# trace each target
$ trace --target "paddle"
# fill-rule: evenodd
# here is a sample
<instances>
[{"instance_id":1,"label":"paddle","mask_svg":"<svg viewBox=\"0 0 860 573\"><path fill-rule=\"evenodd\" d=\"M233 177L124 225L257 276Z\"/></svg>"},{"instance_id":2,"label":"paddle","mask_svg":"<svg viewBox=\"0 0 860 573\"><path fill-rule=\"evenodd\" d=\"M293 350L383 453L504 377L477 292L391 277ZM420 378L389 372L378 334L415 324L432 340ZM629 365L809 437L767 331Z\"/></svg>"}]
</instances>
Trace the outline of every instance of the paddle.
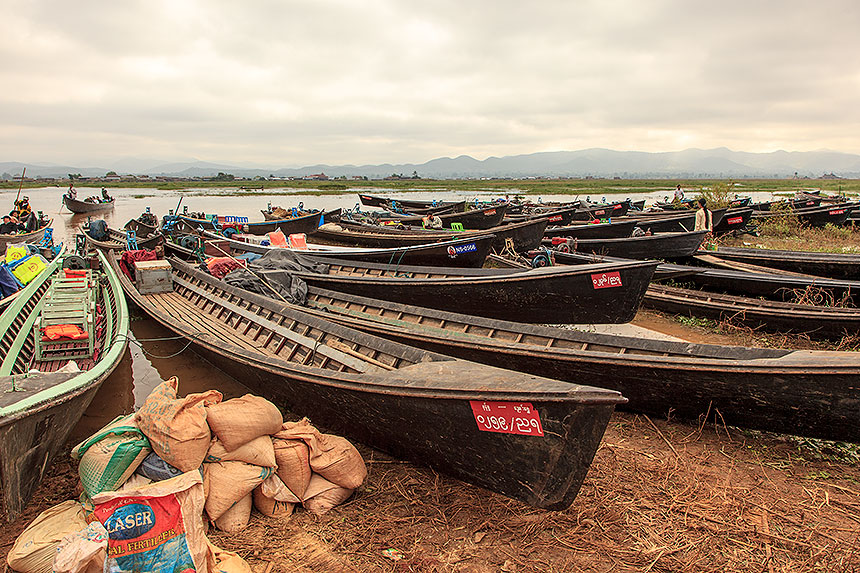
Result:
<instances>
[{"instance_id":1,"label":"paddle","mask_svg":"<svg viewBox=\"0 0 860 573\"><path fill-rule=\"evenodd\" d=\"M19 184L19 187L15 202L17 204L18 199L19 200L23 184L24 178L26 171L26 167L24 167L22 171L21 180Z\"/></svg>"}]
</instances>

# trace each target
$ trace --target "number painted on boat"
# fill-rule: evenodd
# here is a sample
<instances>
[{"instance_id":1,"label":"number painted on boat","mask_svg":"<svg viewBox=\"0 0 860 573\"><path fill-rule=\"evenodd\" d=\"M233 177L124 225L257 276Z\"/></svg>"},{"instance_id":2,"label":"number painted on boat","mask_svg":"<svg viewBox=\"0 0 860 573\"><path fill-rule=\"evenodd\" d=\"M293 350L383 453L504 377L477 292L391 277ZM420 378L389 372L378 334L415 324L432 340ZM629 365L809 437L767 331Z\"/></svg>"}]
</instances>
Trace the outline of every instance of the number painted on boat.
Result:
<instances>
[{"instance_id":1,"label":"number painted on boat","mask_svg":"<svg viewBox=\"0 0 860 573\"><path fill-rule=\"evenodd\" d=\"M613 210L621 209L622 207L622 205L620 204L616 204L613 208Z\"/></svg>"},{"instance_id":2,"label":"number painted on boat","mask_svg":"<svg viewBox=\"0 0 860 573\"><path fill-rule=\"evenodd\" d=\"M490 210L484 211L484 215L487 216L495 215L496 213L496 209L492 209Z\"/></svg>"},{"instance_id":3,"label":"number painted on boat","mask_svg":"<svg viewBox=\"0 0 860 573\"><path fill-rule=\"evenodd\" d=\"M615 272L592 274L591 277L594 289L610 288L623 286L620 274L620 272L616 271Z\"/></svg>"},{"instance_id":4,"label":"number painted on boat","mask_svg":"<svg viewBox=\"0 0 860 573\"><path fill-rule=\"evenodd\" d=\"M733 217L726 220L728 225L729 224L737 224L742 222L744 217L740 216L738 217Z\"/></svg>"},{"instance_id":5,"label":"number painted on boat","mask_svg":"<svg viewBox=\"0 0 860 573\"><path fill-rule=\"evenodd\" d=\"M599 210L594 212L595 215L603 215L605 214L605 210Z\"/></svg>"},{"instance_id":6,"label":"number painted on boat","mask_svg":"<svg viewBox=\"0 0 860 573\"><path fill-rule=\"evenodd\" d=\"M477 251L477 247L475 243L471 243L463 245L451 246L447 247L447 252L450 258L456 258L458 254Z\"/></svg>"},{"instance_id":7,"label":"number painted on boat","mask_svg":"<svg viewBox=\"0 0 860 573\"><path fill-rule=\"evenodd\" d=\"M843 214L845 211L845 209L835 209L837 210L832 210L827 213L831 215L836 215Z\"/></svg>"},{"instance_id":8,"label":"number painted on boat","mask_svg":"<svg viewBox=\"0 0 860 573\"><path fill-rule=\"evenodd\" d=\"M557 222L562 220L562 216L560 215L556 215L548 218L549 221L552 222Z\"/></svg>"},{"instance_id":9,"label":"number painted on boat","mask_svg":"<svg viewBox=\"0 0 860 573\"><path fill-rule=\"evenodd\" d=\"M507 433L522 435L544 436L539 414L530 403L516 402L500 402L470 401L470 405L479 430L488 432Z\"/></svg>"}]
</instances>

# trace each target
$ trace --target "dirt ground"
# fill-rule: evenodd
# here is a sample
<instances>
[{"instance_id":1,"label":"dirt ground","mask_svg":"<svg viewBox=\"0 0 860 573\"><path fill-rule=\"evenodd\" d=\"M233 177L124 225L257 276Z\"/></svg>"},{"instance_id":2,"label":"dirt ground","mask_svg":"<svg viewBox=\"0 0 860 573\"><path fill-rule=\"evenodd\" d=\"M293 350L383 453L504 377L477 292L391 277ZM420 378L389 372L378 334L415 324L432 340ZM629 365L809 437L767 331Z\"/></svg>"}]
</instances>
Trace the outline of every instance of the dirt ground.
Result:
<instances>
[{"instance_id":1,"label":"dirt ground","mask_svg":"<svg viewBox=\"0 0 860 573\"><path fill-rule=\"evenodd\" d=\"M318 518L300 509L289 519L265 518L255 513L248 528L232 536L210 529L212 542L243 555L256 573L288 571L473 572L724 572L860 572L860 466L856 448L716 426L654 419L618 411L613 417L580 492L570 509L554 513L534 508L360 446L370 471L366 482L347 503ZM76 495L77 473L73 463L64 457L55 463L22 518L1 528L0 553L4 558L17 535L40 511ZM640 313L635 323L692 340L726 344L741 343L744 335L718 334L702 329L690 329L659 313Z\"/></svg>"}]
</instances>

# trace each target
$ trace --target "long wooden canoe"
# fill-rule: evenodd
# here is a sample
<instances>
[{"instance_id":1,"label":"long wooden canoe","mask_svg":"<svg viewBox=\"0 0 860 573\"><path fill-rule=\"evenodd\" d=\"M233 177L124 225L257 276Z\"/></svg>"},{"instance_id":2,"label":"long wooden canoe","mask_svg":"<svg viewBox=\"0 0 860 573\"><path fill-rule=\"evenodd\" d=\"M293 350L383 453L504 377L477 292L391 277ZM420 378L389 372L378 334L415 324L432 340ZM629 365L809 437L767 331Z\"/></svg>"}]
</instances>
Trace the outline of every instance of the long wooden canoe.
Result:
<instances>
[{"instance_id":1,"label":"long wooden canoe","mask_svg":"<svg viewBox=\"0 0 860 573\"><path fill-rule=\"evenodd\" d=\"M14 234L0 234L0 252L6 253L5 252L6 245L17 243L35 243L42 240L47 229L51 228L54 219L50 219L47 223L34 231L26 233Z\"/></svg>"},{"instance_id":2,"label":"long wooden canoe","mask_svg":"<svg viewBox=\"0 0 860 573\"><path fill-rule=\"evenodd\" d=\"M769 431L860 442L860 429L854 421L860 418L860 353L798 351L699 344L603 334L582 330L522 324L406 305L309 287L307 306L314 312L351 327L425 349L498 366L575 382L584 381L620 391L629 401L625 408L651 415L696 420L701 416L727 424Z\"/></svg>"},{"instance_id":3,"label":"long wooden canoe","mask_svg":"<svg viewBox=\"0 0 860 573\"><path fill-rule=\"evenodd\" d=\"M437 215L442 222L443 228L451 229L456 224L460 225L462 229L471 230L485 230L500 225L508 206L507 202L488 207L459 212ZM392 221L408 225L421 225L424 217L420 215L416 216L397 216L383 215L378 217L378 221Z\"/></svg>"},{"instance_id":4,"label":"long wooden canoe","mask_svg":"<svg viewBox=\"0 0 860 573\"><path fill-rule=\"evenodd\" d=\"M187 215L178 215L178 219L198 228L217 231L221 230L223 225L236 225L243 232L259 235L264 235L279 229L286 235L294 233L311 233L319 226L324 214L317 212L288 218L259 222L247 222L243 223L228 221L223 217L219 218L217 223L210 219L191 217Z\"/></svg>"},{"instance_id":5,"label":"long wooden canoe","mask_svg":"<svg viewBox=\"0 0 860 573\"><path fill-rule=\"evenodd\" d=\"M685 233L661 233L632 237L597 239L573 239L563 245L572 250L587 253L592 253L632 259L659 259L687 257L695 253L699 248L708 231L693 231Z\"/></svg>"},{"instance_id":6,"label":"long wooden canoe","mask_svg":"<svg viewBox=\"0 0 860 573\"><path fill-rule=\"evenodd\" d=\"M564 509L570 505L577 494L615 405L626 401L619 393L500 369L447 357L371 336L300 311L279 302L235 288L178 261L172 261L174 292L142 295L125 276L119 277L128 296L158 322L189 340L197 353L266 398L298 415L312 416L315 422L368 445L417 462L466 481L541 508Z\"/></svg>"},{"instance_id":7,"label":"long wooden canoe","mask_svg":"<svg viewBox=\"0 0 860 573\"><path fill-rule=\"evenodd\" d=\"M97 202L83 201L69 197L66 193L63 196L63 203L72 213L79 214L91 213L113 209L115 202L115 198L111 198L110 200Z\"/></svg>"},{"instance_id":8,"label":"long wooden canoe","mask_svg":"<svg viewBox=\"0 0 860 573\"><path fill-rule=\"evenodd\" d=\"M84 412L101 384L116 367L125 351L128 338L128 311L118 278L103 255L99 255L102 270L93 271L86 288L92 304L93 325L91 331L94 341L95 355L80 356L78 342L69 342L53 348L53 356L44 355L38 362L35 356L34 322L45 319L45 307L56 302L50 285L64 276L63 266L66 256L58 257L39 275L31 281L0 317L2 360L0 368L0 480L3 490L3 508L7 520L12 520L22 511L56 454L65 444L69 434ZM73 368L65 368L71 360L77 365Z\"/></svg>"},{"instance_id":9,"label":"long wooden canoe","mask_svg":"<svg viewBox=\"0 0 860 573\"><path fill-rule=\"evenodd\" d=\"M729 261L735 261L805 274L838 279L860 280L860 254L832 253L732 247L719 247L717 251L708 251L709 255Z\"/></svg>"},{"instance_id":10,"label":"long wooden canoe","mask_svg":"<svg viewBox=\"0 0 860 573\"><path fill-rule=\"evenodd\" d=\"M754 220L765 220L782 217L789 213L797 217L800 222L807 225L815 227L821 227L827 224L838 225L844 224L850 215L852 211L856 210L860 204L856 202L844 202L846 203L831 204L788 211L773 211L755 212L752 216Z\"/></svg>"},{"instance_id":11,"label":"long wooden canoe","mask_svg":"<svg viewBox=\"0 0 860 573\"><path fill-rule=\"evenodd\" d=\"M95 239L86 231L83 233L87 242L91 247L106 250L117 250L121 251L127 249L127 236L126 232L107 227L107 238L99 240ZM153 249L164 243L164 236L159 232L146 236L137 236L137 243L139 249Z\"/></svg>"},{"instance_id":12,"label":"long wooden canoe","mask_svg":"<svg viewBox=\"0 0 860 573\"><path fill-rule=\"evenodd\" d=\"M586 224L580 224L564 226L559 226L547 228L544 233L544 237L548 238L557 237L570 237L578 239L600 239L609 238L630 237L634 228L640 222L634 218L629 220L617 220L606 223Z\"/></svg>"},{"instance_id":13,"label":"long wooden canoe","mask_svg":"<svg viewBox=\"0 0 860 573\"><path fill-rule=\"evenodd\" d=\"M643 306L675 314L711 318L717 320L728 320L755 328L762 328L768 331L802 333L814 338L839 338L856 333L860 327L860 310L852 308L798 304L767 300L652 284L650 285L643 301Z\"/></svg>"},{"instance_id":14,"label":"long wooden canoe","mask_svg":"<svg viewBox=\"0 0 860 573\"><path fill-rule=\"evenodd\" d=\"M394 248L365 248L321 245L307 241L307 249L291 249L297 252L325 259L331 258L398 265L402 264L413 265L477 268L482 266L495 240L494 235L483 235L440 242ZM248 241L243 241L236 238L230 239L206 231L202 234L207 240L224 242L229 248L228 256L250 252L262 255L282 247L266 246Z\"/></svg>"},{"instance_id":15,"label":"long wooden canoe","mask_svg":"<svg viewBox=\"0 0 860 573\"><path fill-rule=\"evenodd\" d=\"M308 285L398 302L527 323L624 323L632 320L657 265L656 261L631 261L623 263L600 263L588 265L551 267L528 270L491 268L473 269L380 264L300 256L287 252L273 251L251 265L260 265L257 274L276 281L286 270L262 270L282 267L279 260L295 258L327 267L327 274L307 270L290 270L288 274L302 278Z\"/></svg>"},{"instance_id":16,"label":"long wooden canoe","mask_svg":"<svg viewBox=\"0 0 860 573\"><path fill-rule=\"evenodd\" d=\"M457 231L424 229L419 227L394 225L375 225L351 221L343 219L336 224L320 226L311 236L312 241L327 244L376 248L387 248L421 244L491 234L496 237L492 248L498 252L504 249L508 240L512 241L514 250L518 252L538 247L548 224L546 219L529 220L522 222L505 224L479 231Z\"/></svg>"}]
</instances>

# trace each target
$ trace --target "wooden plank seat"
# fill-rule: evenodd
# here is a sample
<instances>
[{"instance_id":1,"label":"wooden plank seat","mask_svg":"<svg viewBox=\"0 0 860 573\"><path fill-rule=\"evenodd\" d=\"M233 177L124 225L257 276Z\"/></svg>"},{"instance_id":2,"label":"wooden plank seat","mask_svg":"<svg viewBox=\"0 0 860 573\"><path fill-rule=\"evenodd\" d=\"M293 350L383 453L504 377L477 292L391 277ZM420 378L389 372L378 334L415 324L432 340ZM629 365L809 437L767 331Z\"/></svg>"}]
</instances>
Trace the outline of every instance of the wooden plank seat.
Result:
<instances>
[{"instance_id":1,"label":"wooden plank seat","mask_svg":"<svg viewBox=\"0 0 860 573\"><path fill-rule=\"evenodd\" d=\"M92 357L95 349L95 302L91 271L87 270L82 277L54 277L43 301L43 305L39 316L34 324L35 361L66 360L72 358ZM53 326L58 327L64 325L80 328L80 334L74 328L70 328L70 335L52 339L45 335L45 329Z\"/></svg>"}]
</instances>

